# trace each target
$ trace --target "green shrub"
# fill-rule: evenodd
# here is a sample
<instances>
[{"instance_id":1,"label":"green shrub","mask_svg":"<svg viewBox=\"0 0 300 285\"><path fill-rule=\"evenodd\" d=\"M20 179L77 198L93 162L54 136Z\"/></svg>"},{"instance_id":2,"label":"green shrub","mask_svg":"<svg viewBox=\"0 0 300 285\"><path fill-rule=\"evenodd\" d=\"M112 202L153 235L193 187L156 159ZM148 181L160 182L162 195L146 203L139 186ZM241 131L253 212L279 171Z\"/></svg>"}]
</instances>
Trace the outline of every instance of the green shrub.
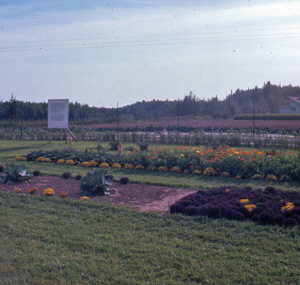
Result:
<instances>
[{"instance_id":1,"label":"green shrub","mask_svg":"<svg viewBox=\"0 0 300 285\"><path fill-rule=\"evenodd\" d=\"M71 173L69 172L65 172L62 174L62 178L67 179L71 178Z\"/></svg>"},{"instance_id":2,"label":"green shrub","mask_svg":"<svg viewBox=\"0 0 300 285\"><path fill-rule=\"evenodd\" d=\"M76 175L75 179L77 180L81 180L82 179L82 175L78 174L80 175Z\"/></svg>"},{"instance_id":3,"label":"green shrub","mask_svg":"<svg viewBox=\"0 0 300 285\"><path fill-rule=\"evenodd\" d=\"M147 151L149 146L150 145L146 142L143 142L139 143L140 150L143 151Z\"/></svg>"},{"instance_id":4,"label":"green shrub","mask_svg":"<svg viewBox=\"0 0 300 285\"><path fill-rule=\"evenodd\" d=\"M119 141L112 141L108 144L110 145L110 150L115 151L119 150L118 149Z\"/></svg>"},{"instance_id":5,"label":"green shrub","mask_svg":"<svg viewBox=\"0 0 300 285\"><path fill-rule=\"evenodd\" d=\"M111 185L111 180L109 179L105 179L106 170L92 169L92 171L88 173L87 174L82 180L80 187L82 191L81 195L83 196L98 195L102 195L100 196L106 195L110 195L110 192L109 185Z\"/></svg>"},{"instance_id":6,"label":"green shrub","mask_svg":"<svg viewBox=\"0 0 300 285\"><path fill-rule=\"evenodd\" d=\"M34 170L36 171L33 171L33 176L40 176L41 174L42 173L38 170Z\"/></svg>"},{"instance_id":7,"label":"green shrub","mask_svg":"<svg viewBox=\"0 0 300 285\"><path fill-rule=\"evenodd\" d=\"M120 183L125 185L128 184L129 180L129 178L127 177L121 177L120 179Z\"/></svg>"}]
</instances>

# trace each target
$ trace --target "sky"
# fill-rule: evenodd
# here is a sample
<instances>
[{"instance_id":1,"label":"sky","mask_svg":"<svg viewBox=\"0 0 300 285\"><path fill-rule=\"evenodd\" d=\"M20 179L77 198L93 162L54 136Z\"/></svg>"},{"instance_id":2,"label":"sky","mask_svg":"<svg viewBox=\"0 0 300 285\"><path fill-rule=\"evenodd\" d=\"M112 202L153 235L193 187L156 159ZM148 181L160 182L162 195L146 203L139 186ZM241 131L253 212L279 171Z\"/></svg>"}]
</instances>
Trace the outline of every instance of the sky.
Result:
<instances>
[{"instance_id":1,"label":"sky","mask_svg":"<svg viewBox=\"0 0 300 285\"><path fill-rule=\"evenodd\" d=\"M223 99L237 89L245 89L263 86L268 81L275 84L299 86L300 79L300 1L242 0L213 0L209 1L197 0L117 0L113 1L79 0L50 1L38 0L0 0L0 100L7 101L13 95L18 100L36 102L46 102L50 99L67 99L71 101L98 107L112 107L129 105L138 101L165 100L177 100L192 92L199 98L208 99L217 95L219 99Z\"/></svg>"}]
</instances>

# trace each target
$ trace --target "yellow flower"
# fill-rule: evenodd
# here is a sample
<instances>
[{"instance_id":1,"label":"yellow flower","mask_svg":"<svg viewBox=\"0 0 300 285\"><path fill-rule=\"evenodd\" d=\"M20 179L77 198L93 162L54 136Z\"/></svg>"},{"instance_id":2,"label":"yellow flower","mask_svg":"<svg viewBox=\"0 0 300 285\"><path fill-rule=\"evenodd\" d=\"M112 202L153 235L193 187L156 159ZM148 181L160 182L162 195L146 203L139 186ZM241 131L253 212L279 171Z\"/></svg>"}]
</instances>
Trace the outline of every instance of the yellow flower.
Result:
<instances>
[{"instance_id":1,"label":"yellow flower","mask_svg":"<svg viewBox=\"0 0 300 285\"><path fill-rule=\"evenodd\" d=\"M90 167L90 165L91 167L90 162L85 161L81 163L81 166L86 167Z\"/></svg>"},{"instance_id":2,"label":"yellow flower","mask_svg":"<svg viewBox=\"0 0 300 285\"><path fill-rule=\"evenodd\" d=\"M212 175L216 175L216 171L211 167L209 167L205 169L203 173L203 174L208 176Z\"/></svg>"},{"instance_id":3,"label":"yellow flower","mask_svg":"<svg viewBox=\"0 0 300 285\"><path fill-rule=\"evenodd\" d=\"M195 169L193 173L193 174L198 175L199 175L203 172L199 171L201 170Z\"/></svg>"},{"instance_id":4,"label":"yellow flower","mask_svg":"<svg viewBox=\"0 0 300 285\"><path fill-rule=\"evenodd\" d=\"M168 171L167 167L163 166L160 166L160 168L159 166L157 170L163 172L167 172Z\"/></svg>"},{"instance_id":5,"label":"yellow flower","mask_svg":"<svg viewBox=\"0 0 300 285\"><path fill-rule=\"evenodd\" d=\"M266 180L272 181L276 181L277 179L278 178L274 175L267 175Z\"/></svg>"},{"instance_id":6,"label":"yellow flower","mask_svg":"<svg viewBox=\"0 0 300 285\"><path fill-rule=\"evenodd\" d=\"M99 166L99 167L104 168L109 168L109 164L107 163L101 163Z\"/></svg>"},{"instance_id":7,"label":"yellow flower","mask_svg":"<svg viewBox=\"0 0 300 285\"><path fill-rule=\"evenodd\" d=\"M184 157L183 153L182 155L181 153L180 157Z\"/></svg>"},{"instance_id":8,"label":"yellow flower","mask_svg":"<svg viewBox=\"0 0 300 285\"><path fill-rule=\"evenodd\" d=\"M23 161L27 161L27 157L21 156L17 156L16 159L19 160Z\"/></svg>"},{"instance_id":9,"label":"yellow flower","mask_svg":"<svg viewBox=\"0 0 300 285\"><path fill-rule=\"evenodd\" d=\"M245 204L249 202L249 199L240 199L240 203Z\"/></svg>"},{"instance_id":10,"label":"yellow flower","mask_svg":"<svg viewBox=\"0 0 300 285\"><path fill-rule=\"evenodd\" d=\"M53 161L49 158L39 157L36 159L36 161L41 162L51 162Z\"/></svg>"},{"instance_id":11,"label":"yellow flower","mask_svg":"<svg viewBox=\"0 0 300 285\"><path fill-rule=\"evenodd\" d=\"M287 201L286 206L281 207L282 212L289 211L290 211L295 207L293 203L289 202L288 203Z\"/></svg>"},{"instance_id":12,"label":"yellow flower","mask_svg":"<svg viewBox=\"0 0 300 285\"><path fill-rule=\"evenodd\" d=\"M91 160L90 163L91 168L92 167L96 167L98 164L99 163L94 160Z\"/></svg>"},{"instance_id":13,"label":"yellow flower","mask_svg":"<svg viewBox=\"0 0 300 285\"><path fill-rule=\"evenodd\" d=\"M126 169L130 169L130 170L134 168L135 167L131 164L125 164L124 168Z\"/></svg>"},{"instance_id":14,"label":"yellow flower","mask_svg":"<svg viewBox=\"0 0 300 285\"><path fill-rule=\"evenodd\" d=\"M181 171L181 169L177 166L173 166L175 167L171 167L173 168L169 171L174 172L180 173Z\"/></svg>"},{"instance_id":15,"label":"yellow flower","mask_svg":"<svg viewBox=\"0 0 300 285\"><path fill-rule=\"evenodd\" d=\"M114 163L113 165L112 163L112 168L115 168L120 169L121 167L122 166L118 163Z\"/></svg>"},{"instance_id":16,"label":"yellow flower","mask_svg":"<svg viewBox=\"0 0 300 285\"><path fill-rule=\"evenodd\" d=\"M66 160L66 164L69 165L73 165L76 163L72 160Z\"/></svg>"},{"instance_id":17,"label":"yellow flower","mask_svg":"<svg viewBox=\"0 0 300 285\"><path fill-rule=\"evenodd\" d=\"M252 177L252 179L262 179L263 178L262 175L258 174L254 174Z\"/></svg>"},{"instance_id":18,"label":"yellow flower","mask_svg":"<svg viewBox=\"0 0 300 285\"><path fill-rule=\"evenodd\" d=\"M241 179L241 175L236 175L235 178L237 179Z\"/></svg>"},{"instance_id":19,"label":"yellow flower","mask_svg":"<svg viewBox=\"0 0 300 285\"><path fill-rule=\"evenodd\" d=\"M86 196L83 196L79 199L83 200L87 200L90 199Z\"/></svg>"},{"instance_id":20,"label":"yellow flower","mask_svg":"<svg viewBox=\"0 0 300 285\"><path fill-rule=\"evenodd\" d=\"M249 204L244 206L249 212L252 212L254 208L255 210L256 206L257 205L252 204Z\"/></svg>"},{"instance_id":21,"label":"yellow flower","mask_svg":"<svg viewBox=\"0 0 300 285\"><path fill-rule=\"evenodd\" d=\"M52 188L48 188L44 190L43 194L46 196L53 196L54 194L54 190Z\"/></svg>"},{"instance_id":22,"label":"yellow flower","mask_svg":"<svg viewBox=\"0 0 300 285\"><path fill-rule=\"evenodd\" d=\"M137 170L143 170L146 168L142 165L138 165L134 168Z\"/></svg>"},{"instance_id":23,"label":"yellow flower","mask_svg":"<svg viewBox=\"0 0 300 285\"><path fill-rule=\"evenodd\" d=\"M64 164L65 162L65 160L63 159L59 159L57 162L57 164Z\"/></svg>"}]
</instances>

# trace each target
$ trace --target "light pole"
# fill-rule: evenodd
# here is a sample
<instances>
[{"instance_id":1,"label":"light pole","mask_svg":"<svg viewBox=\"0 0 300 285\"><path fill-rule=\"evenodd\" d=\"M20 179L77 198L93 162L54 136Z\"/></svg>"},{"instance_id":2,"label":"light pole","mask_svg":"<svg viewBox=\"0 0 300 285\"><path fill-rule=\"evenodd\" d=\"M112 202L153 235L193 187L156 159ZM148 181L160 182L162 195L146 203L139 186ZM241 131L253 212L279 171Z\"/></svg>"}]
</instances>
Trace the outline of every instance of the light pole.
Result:
<instances>
[{"instance_id":1,"label":"light pole","mask_svg":"<svg viewBox=\"0 0 300 285\"><path fill-rule=\"evenodd\" d=\"M252 128L253 144L253 148L255 144L255 91L253 94L253 120Z\"/></svg>"}]
</instances>

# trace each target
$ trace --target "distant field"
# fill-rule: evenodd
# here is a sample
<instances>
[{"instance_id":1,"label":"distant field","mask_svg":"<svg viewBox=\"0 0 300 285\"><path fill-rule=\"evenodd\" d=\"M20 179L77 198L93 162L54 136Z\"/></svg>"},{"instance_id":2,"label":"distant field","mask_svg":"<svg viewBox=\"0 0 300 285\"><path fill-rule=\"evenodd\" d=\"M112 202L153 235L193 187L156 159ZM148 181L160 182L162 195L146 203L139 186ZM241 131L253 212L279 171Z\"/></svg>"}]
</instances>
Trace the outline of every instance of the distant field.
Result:
<instances>
[{"instance_id":1,"label":"distant field","mask_svg":"<svg viewBox=\"0 0 300 285\"><path fill-rule=\"evenodd\" d=\"M195 127L203 127L224 128L222 127L231 128L247 128L252 127L252 121L250 120L219 119L208 119L186 118L180 118L179 123L180 126ZM119 125L120 128L135 127L139 127L143 128L151 125L155 127L161 126L161 127L165 128L170 125L171 126L177 126L177 118L162 118L164 119L152 120L139 121L125 122L120 122ZM283 129L296 129L300 128L300 124L299 120L255 120L255 128ZM90 124L85 127L96 127L100 128L107 127L116 127L116 123L109 124L107 123L102 123L98 124Z\"/></svg>"}]
</instances>

